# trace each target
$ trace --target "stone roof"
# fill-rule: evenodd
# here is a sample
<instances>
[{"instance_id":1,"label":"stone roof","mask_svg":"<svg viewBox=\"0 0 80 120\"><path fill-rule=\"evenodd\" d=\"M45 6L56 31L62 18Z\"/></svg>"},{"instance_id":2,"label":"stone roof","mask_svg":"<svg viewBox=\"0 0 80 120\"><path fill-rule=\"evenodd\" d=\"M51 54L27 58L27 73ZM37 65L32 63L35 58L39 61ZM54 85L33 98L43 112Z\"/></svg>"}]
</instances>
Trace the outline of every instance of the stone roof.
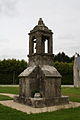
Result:
<instances>
[{"instance_id":1,"label":"stone roof","mask_svg":"<svg viewBox=\"0 0 80 120\"><path fill-rule=\"evenodd\" d=\"M37 66L32 66L27 68L18 76L21 77L25 77L29 76L36 67Z\"/></svg>"},{"instance_id":2,"label":"stone roof","mask_svg":"<svg viewBox=\"0 0 80 120\"><path fill-rule=\"evenodd\" d=\"M80 56L76 58L76 61L78 70L80 70Z\"/></svg>"},{"instance_id":3,"label":"stone roof","mask_svg":"<svg viewBox=\"0 0 80 120\"><path fill-rule=\"evenodd\" d=\"M59 73L55 67L47 65L41 65L37 66L33 66L29 67L22 72L19 76L20 77L28 77L34 72L36 68L38 68L42 71L46 78L47 77L61 77L60 73Z\"/></svg>"},{"instance_id":4,"label":"stone roof","mask_svg":"<svg viewBox=\"0 0 80 120\"><path fill-rule=\"evenodd\" d=\"M46 27L41 17L38 22L38 26L37 24L33 29L34 30L31 30L29 34L37 31L41 31L39 30L46 32L44 31L51 33L52 35L52 31L49 29L48 29L47 25Z\"/></svg>"},{"instance_id":5,"label":"stone roof","mask_svg":"<svg viewBox=\"0 0 80 120\"><path fill-rule=\"evenodd\" d=\"M45 76L50 77L61 77L60 73L59 73L55 67L47 65L42 65L44 66L40 66L41 69L45 75Z\"/></svg>"}]
</instances>

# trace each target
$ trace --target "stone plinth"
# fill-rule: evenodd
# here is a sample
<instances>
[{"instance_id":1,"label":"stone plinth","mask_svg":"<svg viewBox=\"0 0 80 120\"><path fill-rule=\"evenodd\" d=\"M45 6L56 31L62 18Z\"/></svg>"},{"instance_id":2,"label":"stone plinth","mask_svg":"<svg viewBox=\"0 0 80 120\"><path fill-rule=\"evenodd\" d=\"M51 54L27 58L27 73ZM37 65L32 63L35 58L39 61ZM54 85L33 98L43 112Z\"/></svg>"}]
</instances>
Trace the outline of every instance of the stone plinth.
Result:
<instances>
[{"instance_id":1,"label":"stone plinth","mask_svg":"<svg viewBox=\"0 0 80 120\"><path fill-rule=\"evenodd\" d=\"M22 97L24 98L16 97L15 97L14 101L19 102L17 103L21 103L27 105L28 105L35 108L40 108L52 106L59 105L64 105L69 103L69 97L67 96L61 96L61 97L47 98L28 98Z\"/></svg>"},{"instance_id":2,"label":"stone plinth","mask_svg":"<svg viewBox=\"0 0 80 120\"><path fill-rule=\"evenodd\" d=\"M29 60L29 65L32 66L37 65L35 66L40 65L48 65L52 66L53 64L53 59L54 55L52 54L44 53L46 54L42 53L44 54L38 54L36 53L30 56L28 54Z\"/></svg>"}]
</instances>

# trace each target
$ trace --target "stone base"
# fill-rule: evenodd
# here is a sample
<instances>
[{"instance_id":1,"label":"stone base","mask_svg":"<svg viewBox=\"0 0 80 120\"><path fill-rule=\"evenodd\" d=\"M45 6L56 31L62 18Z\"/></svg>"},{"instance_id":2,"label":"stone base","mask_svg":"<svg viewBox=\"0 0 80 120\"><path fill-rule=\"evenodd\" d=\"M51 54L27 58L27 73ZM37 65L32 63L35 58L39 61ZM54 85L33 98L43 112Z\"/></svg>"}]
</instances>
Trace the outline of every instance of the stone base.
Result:
<instances>
[{"instance_id":1,"label":"stone base","mask_svg":"<svg viewBox=\"0 0 80 120\"><path fill-rule=\"evenodd\" d=\"M16 96L15 95L14 101L20 103L31 106L32 107L36 108L40 108L52 106L58 105L69 104L69 97L67 96L56 97L49 99L51 98L27 98L23 97L23 98Z\"/></svg>"}]
</instances>

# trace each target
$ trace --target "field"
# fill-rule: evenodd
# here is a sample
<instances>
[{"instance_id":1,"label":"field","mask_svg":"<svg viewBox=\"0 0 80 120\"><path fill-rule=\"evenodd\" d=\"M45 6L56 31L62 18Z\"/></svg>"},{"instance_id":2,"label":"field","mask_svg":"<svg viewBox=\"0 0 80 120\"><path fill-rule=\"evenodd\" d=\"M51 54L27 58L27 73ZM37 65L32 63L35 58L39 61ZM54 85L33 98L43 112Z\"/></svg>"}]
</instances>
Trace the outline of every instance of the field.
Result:
<instances>
[{"instance_id":1,"label":"field","mask_svg":"<svg viewBox=\"0 0 80 120\"><path fill-rule=\"evenodd\" d=\"M14 109L12 109L8 107L6 107L2 105L0 105L0 120L56 120L54 119L59 120L80 120L80 107L76 108L72 109L74 108L69 109L61 110L53 112L44 113L36 114L31 114L29 115L25 113L18 111ZM80 102L80 88L62 88L62 94L65 95L66 95L70 96L70 100L73 101ZM19 92L17 87L0 87L0 92L3 93L1 92L5 93L9 93L18 94ZM12 99L12 98L5 96L0 95L0 100L3 100Z\"/></svg>"}]
</instances>

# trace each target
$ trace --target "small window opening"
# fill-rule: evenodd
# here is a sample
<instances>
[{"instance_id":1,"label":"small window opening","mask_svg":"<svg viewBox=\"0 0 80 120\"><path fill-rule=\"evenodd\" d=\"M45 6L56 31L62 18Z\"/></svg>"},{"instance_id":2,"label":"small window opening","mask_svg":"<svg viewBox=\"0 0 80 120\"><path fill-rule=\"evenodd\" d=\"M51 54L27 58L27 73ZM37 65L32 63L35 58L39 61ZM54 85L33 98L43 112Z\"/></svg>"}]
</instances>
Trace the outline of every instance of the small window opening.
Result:
<instances>
[{"instance_id":1,"label":"small window opening","mask_svg":"<svg viewBox=\"0 0 80 120\"><path fill-rule=\"evenodd\" d=\"M34 47L33 50L34 52L32 53L36 53L36 39L34 39L33 42L34 45L32 46Z\"/></svg>"},{"instance_id":2,"label":"small window opening","mask_svg":"<svg viewBox=\"0 0 80 120\"><path fill-rule=\"evenodd\" d=\"M45 43L45 53L48 53L48 40L46 38Z\"/></svg>"}]
</instances>

